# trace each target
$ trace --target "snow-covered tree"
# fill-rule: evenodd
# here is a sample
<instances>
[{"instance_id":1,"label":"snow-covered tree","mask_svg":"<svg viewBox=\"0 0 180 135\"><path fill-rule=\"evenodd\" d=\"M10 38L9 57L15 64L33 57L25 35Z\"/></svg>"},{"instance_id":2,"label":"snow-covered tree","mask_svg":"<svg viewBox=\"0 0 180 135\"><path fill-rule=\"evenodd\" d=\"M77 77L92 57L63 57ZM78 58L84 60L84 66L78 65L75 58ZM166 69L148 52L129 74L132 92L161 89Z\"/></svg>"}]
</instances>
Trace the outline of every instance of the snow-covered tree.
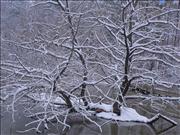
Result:
<instances>
[{"instance_id":1,"label":"snow-covered tree","mask_svg":"<svg viewBox=\"0 0 180 135\"><path fill-rule=\"evenodd\" d=\"M174 33L180 30L179 26L176 21L178 20L177 15L180 11L178 8L179 7L171 8L172 7L162 8L156 5L159 3L155 2L149 3L149 1L139 1L134 0L130 1L121 1L103 2L111 8L115 5L119 5L118 6L117 10L107 11L107 15L99 16L97 19L100 24L102 24L103 29L106 29L107 31L104 30L104 35L100 34L96 35L103 47L104 46L108 46L107 53L109 53L114 60L115 65L117 69L123 71L123 75L121 74L119 78L122 80L120 82L122 94L124 97L128 91L131 84L134 80L136 86L139 83L148 83L148 84L156 87L158 85L166 87L178 86L179 82L179 68L180 66L179 47L174 47L172 42L172 45L162 44L164 37L167 33ZM165 71L170 73L173 77L172 81L167 80ZM107 10L105 5L104 12ZM104 5L102 5L102 11ZM120 101L122 99L119 97Z\"/></svg>"},{"instance_id":2,"label":"snow-covered tree","mask_svg":"<svg viewBox=\"0 0 180 135\"><path fill-rule=\"evenodd\" d=\"M70 1L51 0L47 1L19 2L12 1L12 2L3 1L1 6L3 9L1 31L2 31L1 42L1 100L6 101L10 99L7 106L12 112L12 117L15 121L14 114L20 102L25 106L25 112L29 114L29 117L36 117L36 120L29 123L26 125L37 124L37 127L28 129L36 129L38 132L41 125L48 127L46 123L54 119L65 127L71 127L65 122L70 113L77 112L88 120L100 127L97 123L90 118L91 114L89 110L99 108L119 114L120 108L119 104L127 106L124 98L131 86L135 86L139 84L147 84L155 87L159 86L168 87L179 86L180 50L178 45L179 21L179 11L178 6L164 8L160 6L157 6L158 2L140 1L136 0L122 1ZM164 44L170 34L176 35L172 44ZM167 75L172 76L172 83L166 79ZM107 102L113 105L105 105L100 102ZM92 102L98 102L99 103L96 107ZM113 96L112 91L116 91ZM142 120L147 122L147 118ZM63 120L58 118L62 116ZM168 72L168 74L163 73Z\"/></svg>"}]
</instances>

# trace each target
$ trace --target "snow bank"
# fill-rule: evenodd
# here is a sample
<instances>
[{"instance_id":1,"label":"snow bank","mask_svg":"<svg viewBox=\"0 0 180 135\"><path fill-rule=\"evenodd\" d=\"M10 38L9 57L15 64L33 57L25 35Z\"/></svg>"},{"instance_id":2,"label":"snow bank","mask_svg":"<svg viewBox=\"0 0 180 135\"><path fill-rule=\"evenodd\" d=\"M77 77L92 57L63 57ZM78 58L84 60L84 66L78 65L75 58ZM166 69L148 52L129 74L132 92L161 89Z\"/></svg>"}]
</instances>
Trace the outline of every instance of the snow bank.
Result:
<instances>
[{"instance_id":1,"label":"snow bank","mask_svg":"<svg viewBox=\"0 0 180 135\"><path fill-rule=\"evenodd\" d=\"M120 116L116 116L118 115L112 112L103 112L95 114L98 116L96 117L100 117L102 118L115 120L124 121L128 121L141 122L145 122L145 123L149 121L149 119L144 116L141 115L137 113L135 109L130 108L122 106L121 107L121 114Z\"/></svg>"}]
</instances>

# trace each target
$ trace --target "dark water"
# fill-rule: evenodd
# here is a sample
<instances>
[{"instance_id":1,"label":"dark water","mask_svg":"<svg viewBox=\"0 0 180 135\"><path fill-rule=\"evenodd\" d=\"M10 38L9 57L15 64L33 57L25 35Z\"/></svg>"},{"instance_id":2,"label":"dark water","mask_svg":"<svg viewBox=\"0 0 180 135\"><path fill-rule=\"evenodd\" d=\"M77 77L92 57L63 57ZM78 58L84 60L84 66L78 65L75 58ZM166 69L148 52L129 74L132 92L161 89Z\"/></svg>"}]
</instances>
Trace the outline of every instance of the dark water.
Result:
<instances>
[{"instance_id":1,"label":"dark water","mask_svg":"<svg viewBox=\"0 0 180 135\"><path fill-rule=\"evenodd\" d=\"M178 122L178 125L166 131L165 130L172 125L166 121L162 120L161 119L154 124L154 128L156 129L156 132L153 128L146 124L131 122L114 122L101 119L96 119L96 120L100 125L104 125L102 127L102 134L100 131L98 127L93 124L88 122L78 121L74 121L70 123L71 127L69 130L66 130L62 131L62 125L59 125L55 123L49 124L48 123L49 129L50 130L47 130L42 127L41 130L42 131L41 135L155 135L159 133L163 134L164 135L179 135L180 133L180 128L179 124L180 124L180 119L171 117L169 117L177 122ZM35 130L24 133L20 133L17 131L21 131L29 128L31 127L25 127L25 123L26 124L32 120L31 118L24 117L20 107L19 109L15 114L15 121L13 124L12 119L12 114L3 110L1 111L4 112L1 116L1 135L39 135L34 131ZM142 111L143 110L139 110L140 114L150 117L147 113Z\"/></svg>"},{"instance_id":2,"label":"dark water","mask_svg":"<svg viewBox=\"0 0 180 135\"><path fill-rule=\"evenodd\" d=\"M72 123L71 124L71 129L66 131L62 132L62 126L55 124L54 125L50 124L49 125L49 130L46 130L41 128L42 132L41 134L44 135L154 135L156 134L153 129L146 124L135 123L131 122L121 122L115 123L117 122L111 122L107 123L102 126L102 133L100 132L98 127L93 124L85 122L74 122ZM22 114L17 114L16 121L17 122L12 123L12 119L10 114L6 113L1 119L1 135L36 135L36 131L32 131L25 133L19 133L18 130L22 130L26 129L25 124L31 120L27 118L22 116ZM180 131L180 126L177 126L163 133L165 135L179 135ZM167 128L171 124L161 121L158 122L160 123L156 123L156 128L160 131ZM99 124L102 124L106 122L108 122L104 120L99 119L97 120ZM179 123L179 120L175 120L178 121Z\"/></svg>"}]
</instances>

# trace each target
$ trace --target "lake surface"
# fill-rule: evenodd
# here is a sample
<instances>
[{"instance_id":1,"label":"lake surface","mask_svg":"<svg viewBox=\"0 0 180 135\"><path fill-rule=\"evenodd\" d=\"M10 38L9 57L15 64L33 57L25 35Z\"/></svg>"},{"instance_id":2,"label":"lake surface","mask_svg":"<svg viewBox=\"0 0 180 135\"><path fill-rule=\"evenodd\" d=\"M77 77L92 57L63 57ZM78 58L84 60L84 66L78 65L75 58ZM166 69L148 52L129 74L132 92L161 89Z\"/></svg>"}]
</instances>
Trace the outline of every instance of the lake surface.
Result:
<instances>
[{"instance_id":1,"label":"lake surface","mask_svg":"<svg viewBox=\"0 0 180 135\"><path fill-rule=\"evenodd\" d=\"M87 122L79 121L74 120L70 123L71 127L69 130L62 131L62 125L57 125L56 123L48 124L49 128L49 130L47 130L43 128L41 128L42 132L41 135L155 135L162 132L163 135L179 135L180 131L180 119L176 117L177 118L169 117L179 123L178 124L178 125L164 132L161 131L165 130L172 125L166 121L160 119L159 121L155 123L154 127L155 127L157 131L153 130L151 127L146 124L139 123L133 122L116 122L105 120L98 118L96 120L100 125L104 125L102 127L102 134L100 131L98 127L91 123ZM27 118L23 116L23 115L21 108L21 106L15 114L15 121L13 124L12 120L12 116L10 112L6 112L5 110L0 110L3 112L1 116L1 135L38 135L34 130L29 132L24 133L20 133L17 131L21 131L27 129L27 127L25 127L25 123L26 124L32 120L31 118ZM144 111L138 109L138 112L140 112L140 114L144 115L150 118L151 116ZM178 113L177 116L179 115Z\"/></svg>"}]
</instances>

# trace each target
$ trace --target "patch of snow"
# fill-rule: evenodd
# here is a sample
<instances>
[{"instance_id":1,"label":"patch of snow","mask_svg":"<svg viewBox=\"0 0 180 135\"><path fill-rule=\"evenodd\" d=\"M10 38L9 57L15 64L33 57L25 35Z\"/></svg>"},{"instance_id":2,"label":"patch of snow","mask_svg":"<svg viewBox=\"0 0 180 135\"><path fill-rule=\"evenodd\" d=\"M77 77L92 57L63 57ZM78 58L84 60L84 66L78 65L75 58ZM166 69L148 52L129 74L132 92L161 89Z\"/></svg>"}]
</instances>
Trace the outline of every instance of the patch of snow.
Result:
<instances>
[{"instance_id":1,"label":"patch of snow","mask_svg":"<svg viewBox=\"0 0 180 135\"><path fill-rule=\"evenodd\" d=\"M49 97L50 97L50 95L46 93L32 93L27 95L29 96L27 97L30 97L35 100L41 102L47 102ZM61 97L53 96L51 98L51 102L54 103L65 104L65 102Z\"/></svg>"},{"instance_id":2,"label":"patch of snow","mask_svg":"<svg viewBox=\"0 0 180 135\"><path fill-rule=\"evenodd\" d=\"M55 103L66 104L66 102L60 97L55 97L57 98L53 99L53 103Z\"/></svg>"},{"instance_id":3,"label":"patch of snow","mask_svg":"<svg viewBox=\"0 0 180 135\"><path fill-rule=\"evenodd\" d=\"M87 105L91 108L97 108L102 109L108 112L112 112L113 110L113 106L111 105L106 104L102 103L101 104L99 103L90 103Z\"/></svg>"},{"instance_id":4,"label":"patch of snow","mask_svg":"<svg viewBox=\"0 0 180 135\"><path fill-rule=\"evenodd\" d=\"M137 113L135 109L122 106L121 107L121 114L120 116L116 116L118 115L112 112L103 112L95 114L98 116L96 117L100 117L102 118L115 120L124 121L128 121L141 122L145 122L145 123L149 121L149 119L144 116L141 115Z\"/></svg>"},{"instance_id":5,"label":"patch of snow","mask_svg":"<svg viewBox=\"0 0 180 135\"><path fill-rule=\"evenodd\" d=\"M112 112L100 112L102 113L97 113L96 116L99 117L107 119L118 120L120 116L116 116L118 115Z\"/></svg>"},{"instance_id":6,"label":"patch of snow","mask_svg":"<svg viewBox=\"0 0 180 135\"><path fill-rule=\"evenodd\" d=\"M30 93L32 94L28 94L28 98L29 97L37 101L42 102L48 102L48 100L50 97L50 95L46 93ZM50 102L53 103L62 104L66 104L65 100L61 97L57 96L53 95L55 96L51 96L51 98ZM79 99L72 97L70 99L73 105L74 106L79 105L83 105L83 100L81 99Z\"/></svg>"}]
</instances>

